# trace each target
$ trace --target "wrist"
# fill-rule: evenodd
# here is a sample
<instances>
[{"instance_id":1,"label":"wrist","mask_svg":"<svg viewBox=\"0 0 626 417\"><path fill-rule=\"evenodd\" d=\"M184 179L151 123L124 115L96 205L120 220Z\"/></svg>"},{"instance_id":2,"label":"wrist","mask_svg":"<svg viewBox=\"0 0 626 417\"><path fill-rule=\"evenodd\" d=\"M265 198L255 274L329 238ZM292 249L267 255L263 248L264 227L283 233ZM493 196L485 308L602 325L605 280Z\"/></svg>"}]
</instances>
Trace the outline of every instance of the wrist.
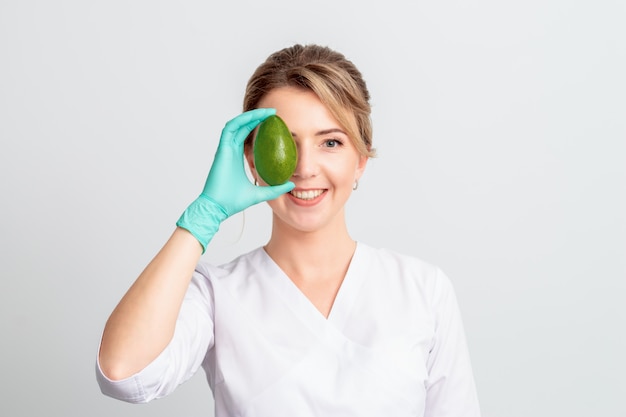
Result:
<instances>
[{"instance_id":1,"label":"wrist","mask_svg":"<svg viewBox=\"0 0 626 417\"><path fill-rule=\"evenodd\" d=\"M204 253L209 242L219 229L221 222L225 220L228 216L224 209L220 205L204 195L201 195L190 204L182 214L176 223L177 226L190 232L198 241L202 247L202 253Z\"/></svg>"}]
</instances>

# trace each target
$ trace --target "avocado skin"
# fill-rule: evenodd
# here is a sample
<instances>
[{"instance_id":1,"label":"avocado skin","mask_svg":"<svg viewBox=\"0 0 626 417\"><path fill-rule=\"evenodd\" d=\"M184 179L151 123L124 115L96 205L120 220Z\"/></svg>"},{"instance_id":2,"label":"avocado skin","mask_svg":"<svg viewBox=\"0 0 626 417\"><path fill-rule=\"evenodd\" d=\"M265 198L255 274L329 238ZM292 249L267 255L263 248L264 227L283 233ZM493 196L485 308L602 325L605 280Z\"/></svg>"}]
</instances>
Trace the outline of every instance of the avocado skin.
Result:
<instances>
[{"instance_id":1,"label":"avocado skin","mask_svg":"<svg viewBox=\"0 0 626 417\"><path fill-rule=\"evenodd\" d=\"M269 185L279 185L288 181L295 171L297 162L297 150L295 142L287 126L281 118L275 114L267 118L259 125L253 151L256 170L262 179Z\"/></svg>"}]
</instances>

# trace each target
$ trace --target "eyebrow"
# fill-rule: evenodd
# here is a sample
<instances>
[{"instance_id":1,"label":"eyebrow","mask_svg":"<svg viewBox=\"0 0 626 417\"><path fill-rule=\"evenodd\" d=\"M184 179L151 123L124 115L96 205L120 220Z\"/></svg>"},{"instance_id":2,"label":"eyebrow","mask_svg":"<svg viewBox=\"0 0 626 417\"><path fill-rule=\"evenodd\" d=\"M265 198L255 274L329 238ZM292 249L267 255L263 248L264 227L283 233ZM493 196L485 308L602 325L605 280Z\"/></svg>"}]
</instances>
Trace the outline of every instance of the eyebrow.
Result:
<instances>
[{"instance_id":1,"label":"eyebrow","mask_svg":"<svg viewBox=\"0 0 626 417\"><path fill-rule=\"evenodd\" d=\"M342 130L338 128L329 128L331 129L327 129L319 131L315 133L315 136L323 136L332 133L340 133L347 136L347 133ZM291 133L293 137L297 137L296 133L292 132Z\"/></svg>"}]
</instances>

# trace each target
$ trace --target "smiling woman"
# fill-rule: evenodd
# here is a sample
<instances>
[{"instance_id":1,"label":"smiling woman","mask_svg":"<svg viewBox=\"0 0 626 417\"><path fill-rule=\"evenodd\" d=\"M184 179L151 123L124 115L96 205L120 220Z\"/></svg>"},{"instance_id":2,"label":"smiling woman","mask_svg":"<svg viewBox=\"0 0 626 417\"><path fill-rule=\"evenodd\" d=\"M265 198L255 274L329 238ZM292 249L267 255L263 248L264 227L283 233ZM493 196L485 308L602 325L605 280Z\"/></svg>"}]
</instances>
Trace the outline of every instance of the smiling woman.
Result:
<instances>
[{"instance_id":1,"label":"smiling woman","mask_svg":"<svg viewBox=\"0 0 626 417\"><path fill-rule=\"evenodd\" d=\"M418 259L352 240L346 224L345 206L367 165L368 159L374 156L368 91L360 73L341 53L316 45L295 45L272 54L250 78L244 101L244 112L226 124L202 193L182 214L171 237L144 270L113 311L105 327L97 362L97 379L104 394L130 402L146 402L169 394L203 366L214 396L216 417L243 415L267 416L284 415L313 416L355 415L366 416L479 416L480 412L462 322L452 285L440 269ZM228 216L265 201L272 208L272 233L267 244L217 267L199 260L222 223ZM292 136L299 156L289 182L269 186L259 174L254 156L255 127L275 114L284 120ZM245 160L255 180L252 184L245 173Z\"/></svg>"},{"instance_id":2,"label":"smiling woman","mask_svg":"<svg viewBox=\"0 0 626 417\"><path fill-rule=\"evenodd\" d=\"M354 183L361 177L367 162L367 157L359 153L355 146L339 123L313 91L295 87L278 87L268 92L259 103L259 107L276 109L278 114L284 119L292 132L299 155L298 162L292 177L295 187L289 194L268 202L274 214L273 228L275 232L266 247L267 252L273 253L276 242L283 242L285 233L280 228L292 228L299 231L315 232L320 242L346 239L344 243L338 246L339 250L351 250L351 240L345 229L344 207L353 189ZM257 176L256 167L247 145L246 153L253 175ZM287 255L287 248L299 247L299 237L277 253ZM294 236L290 232L286 236Z\"/></svg>"}]
</instances>

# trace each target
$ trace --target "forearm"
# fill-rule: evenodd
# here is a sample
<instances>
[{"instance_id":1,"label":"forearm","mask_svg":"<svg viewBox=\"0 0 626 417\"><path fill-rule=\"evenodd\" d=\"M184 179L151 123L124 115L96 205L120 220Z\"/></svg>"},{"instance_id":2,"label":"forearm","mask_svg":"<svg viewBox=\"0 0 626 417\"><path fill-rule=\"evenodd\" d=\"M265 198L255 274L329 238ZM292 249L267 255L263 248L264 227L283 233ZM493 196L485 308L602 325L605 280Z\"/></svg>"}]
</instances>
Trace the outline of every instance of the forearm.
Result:
<instances>
[{"instance_id":1,"label":"forearm","mask_svg":"<svg viewBox=\"0 0 626 417\"><path fill-rule=\"evenodd\" d=\"M190 282L193 272L202 252L202 247L188 231L177 228L163 247L140 275L113 311L106 324L103 335L99 355L99 360L102 371L109 378L115 380L126 378L141 370L159 355L171 340L182 302Z\"/></svg>"}]
</instances>

